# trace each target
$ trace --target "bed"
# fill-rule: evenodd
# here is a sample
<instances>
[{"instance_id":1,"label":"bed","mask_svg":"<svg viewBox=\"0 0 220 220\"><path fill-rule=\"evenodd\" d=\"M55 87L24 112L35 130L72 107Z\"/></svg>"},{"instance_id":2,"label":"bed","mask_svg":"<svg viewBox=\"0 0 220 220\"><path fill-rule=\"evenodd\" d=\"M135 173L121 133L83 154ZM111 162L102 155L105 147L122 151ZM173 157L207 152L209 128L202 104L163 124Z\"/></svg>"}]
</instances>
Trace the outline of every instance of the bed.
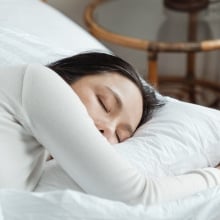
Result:
<instances>
[{"instance_id":1,"label":"bed","mask_svg":"<svg viewBox=\"0 0 220 220\"><path fill-rule=\"evenodd\" d=\"M78 185L74 183L55 161L51 160L46 165L44 173L34 193L4 189L0 190L0 220L7 219L13 220L36 219L111 219L208 219L220 219L220 187L217 186L185 198L167 203L145 207L141 205L131 206L122 203L96 197L84 193ZM190 104L168 97L162 97L158 93L158 97L164 100L166 104L161 110L157 112L151 120L138 129L134 136L127 141L116 146L117 151L145 175L154 178L185 173L193 169L217 165L220 161L220 111ZM75 23L51 7L39 0L0 0L0 65L7 65L25 63L39 63L46 64L66 56L86 51L99 51L110 52L109 50Z\"/></svg>"}]
</instances>

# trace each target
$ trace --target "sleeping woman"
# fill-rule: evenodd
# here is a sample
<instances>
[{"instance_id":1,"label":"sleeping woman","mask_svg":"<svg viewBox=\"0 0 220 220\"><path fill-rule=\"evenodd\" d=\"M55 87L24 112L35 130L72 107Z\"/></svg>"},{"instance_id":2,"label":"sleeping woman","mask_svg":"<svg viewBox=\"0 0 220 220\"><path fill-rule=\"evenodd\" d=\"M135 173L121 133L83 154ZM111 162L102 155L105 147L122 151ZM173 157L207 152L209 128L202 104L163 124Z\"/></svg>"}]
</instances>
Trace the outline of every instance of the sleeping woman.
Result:
<instances>
[{"instance_id":1,"label":"sleeping woman","mask_svg":"<svg viewBox=\"0 0 220 220\"><path fill-rule=\"evenodd\" d=\"M146 205L180 198L216 185L220 185L220 169L212 168L198 169L184 175L172 177L165 177L157 180L153 180L146 177L118 154L114 148L114 144L125 140L132 136L136 129L151 118L154 111L163 105L156 97L154 91L147 86L143 86L135 70L126 62L120 58L112 55L101 53L85 53L66 58L46 66L38 65L26 65L11 67L1 67L0 74L0 188L12 188L33 191L43 171L46 160L50 154L73 180L87 193L106 198L125 202L131 204L141 203Z\"/></svg>"}]
</instances>

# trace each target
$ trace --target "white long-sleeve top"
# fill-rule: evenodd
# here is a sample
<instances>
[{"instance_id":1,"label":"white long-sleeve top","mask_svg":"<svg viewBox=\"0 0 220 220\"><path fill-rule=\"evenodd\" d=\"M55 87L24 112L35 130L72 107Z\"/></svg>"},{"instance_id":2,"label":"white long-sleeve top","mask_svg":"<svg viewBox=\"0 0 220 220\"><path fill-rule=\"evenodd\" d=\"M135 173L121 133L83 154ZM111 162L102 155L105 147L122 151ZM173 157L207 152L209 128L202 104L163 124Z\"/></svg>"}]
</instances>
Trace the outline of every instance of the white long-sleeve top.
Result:
<instances>
[{"instance_id":1,"label":"white long-sleeve top","mask_svg":"<svg viewBox=\"0 0 220 220\"><path fill-rule=\"evenodd\" d=\"M149 204L171 200L180 198L216 185L220 184L220 171L215 168L208 168L196 170L181 176L169 177L153 180L146 177L133 167L129 162L122 158L100 133L96 128L93 122L79 98L68 84L61 79L56 73L41 65L25 65L21 66L0 68L0 188L15 188L28 190L32 190L36 185L41 175L45 161L49 151L61 166L69 175L85 192L110 199L123 201L132 204L140 203Z\"/></svg>"}]
</instances>

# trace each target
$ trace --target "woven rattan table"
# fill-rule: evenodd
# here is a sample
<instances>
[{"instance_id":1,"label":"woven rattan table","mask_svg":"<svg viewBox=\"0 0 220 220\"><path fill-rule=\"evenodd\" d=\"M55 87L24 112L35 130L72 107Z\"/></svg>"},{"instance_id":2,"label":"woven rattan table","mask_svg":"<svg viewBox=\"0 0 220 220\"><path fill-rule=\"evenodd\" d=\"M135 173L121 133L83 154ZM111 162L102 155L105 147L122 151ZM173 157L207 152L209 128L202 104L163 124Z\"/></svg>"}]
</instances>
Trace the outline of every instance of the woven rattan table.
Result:
<instances>
[{"instance_id":1,"label":"woven rattan table","mask_svg":"<svg viewBox=\"0 0 220 220\"><path fill-rule=\"evenodd\" d=\"M178 84L182 85L177 92L180 98L187 96L186 100L197 104L198 91L196 87L200 87L200 91L206 89L212 93L215 98L202 104L219 107L220 98L220 82L216 82L215 80L209 80L201 78L197 78L195 74L196 54L202 52L206 52L216 50L220 50L220 35L211 39L197 39L197 28L200 17L200 13L205 13L206 17L210 17L210 4L205 8L194 9L187 11L178 11L173 13L179 14L183 14L187 17L186 22L186 31L187 33L186 40L182 41L176 40L171 42L167 41L159 41L148 36L137 36L133 33L123 33L118 24L124 22L124 24L129 25L129 14L138 17L138 14L146 12L146 18L149 21L151 15L158 16L163 13L162 19L165 19L164 10L171 11L176 9L167 9L163 0L116 0L94 0L86 7L85 14L85 22L91 34L100 39L123 46L139 50L146 51L148 59L147 64L147 74L145 74L147 81L160 90L163 85ZM185 53L187 57L185 77L173 76L161 76L158 72L158 53ZM106 17L114 18L117 22L111 27L104 23L104 21ZM220 15L215 21L219 21L219 30L220 28ZM123 13L125 9L127 17L125 18ZM155 10L155 13L150 12L149 10ZM117 9L120 13L115 13ZM117 30L117 25L120 28ZM137 25L139 25L137 20Z\"/></svg>"}]
</instances>

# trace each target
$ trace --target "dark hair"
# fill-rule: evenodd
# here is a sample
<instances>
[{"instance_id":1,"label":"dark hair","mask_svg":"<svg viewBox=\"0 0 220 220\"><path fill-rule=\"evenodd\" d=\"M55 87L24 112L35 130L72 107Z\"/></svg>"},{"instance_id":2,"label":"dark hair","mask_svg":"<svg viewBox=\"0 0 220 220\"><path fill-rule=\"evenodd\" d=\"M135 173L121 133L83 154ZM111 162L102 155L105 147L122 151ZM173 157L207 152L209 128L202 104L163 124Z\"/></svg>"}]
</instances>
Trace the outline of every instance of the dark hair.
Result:
<instances>
[{"instance_id":1,"label":"dark hair","mask_svg":"<svg viewBox=\"0 0 220 220\"><path fill-rule=\"evenodd\" d=\"M84 53L65 58L50 64L47 67L53 70L59 75L69 84L73 83L79 79L84 76L90 75L101 74L108 72L113 73L117 73L131 80L139 89L142 95L143 99L143 112L142 117L138 126L138 127L150 119L154 110L162 105L164 105L156 98L155 91L151 87L142 83L138 74L131 65L122 59L116 56L105 53L95 52L88 53Z\"/></svg>"}]
</instances>

